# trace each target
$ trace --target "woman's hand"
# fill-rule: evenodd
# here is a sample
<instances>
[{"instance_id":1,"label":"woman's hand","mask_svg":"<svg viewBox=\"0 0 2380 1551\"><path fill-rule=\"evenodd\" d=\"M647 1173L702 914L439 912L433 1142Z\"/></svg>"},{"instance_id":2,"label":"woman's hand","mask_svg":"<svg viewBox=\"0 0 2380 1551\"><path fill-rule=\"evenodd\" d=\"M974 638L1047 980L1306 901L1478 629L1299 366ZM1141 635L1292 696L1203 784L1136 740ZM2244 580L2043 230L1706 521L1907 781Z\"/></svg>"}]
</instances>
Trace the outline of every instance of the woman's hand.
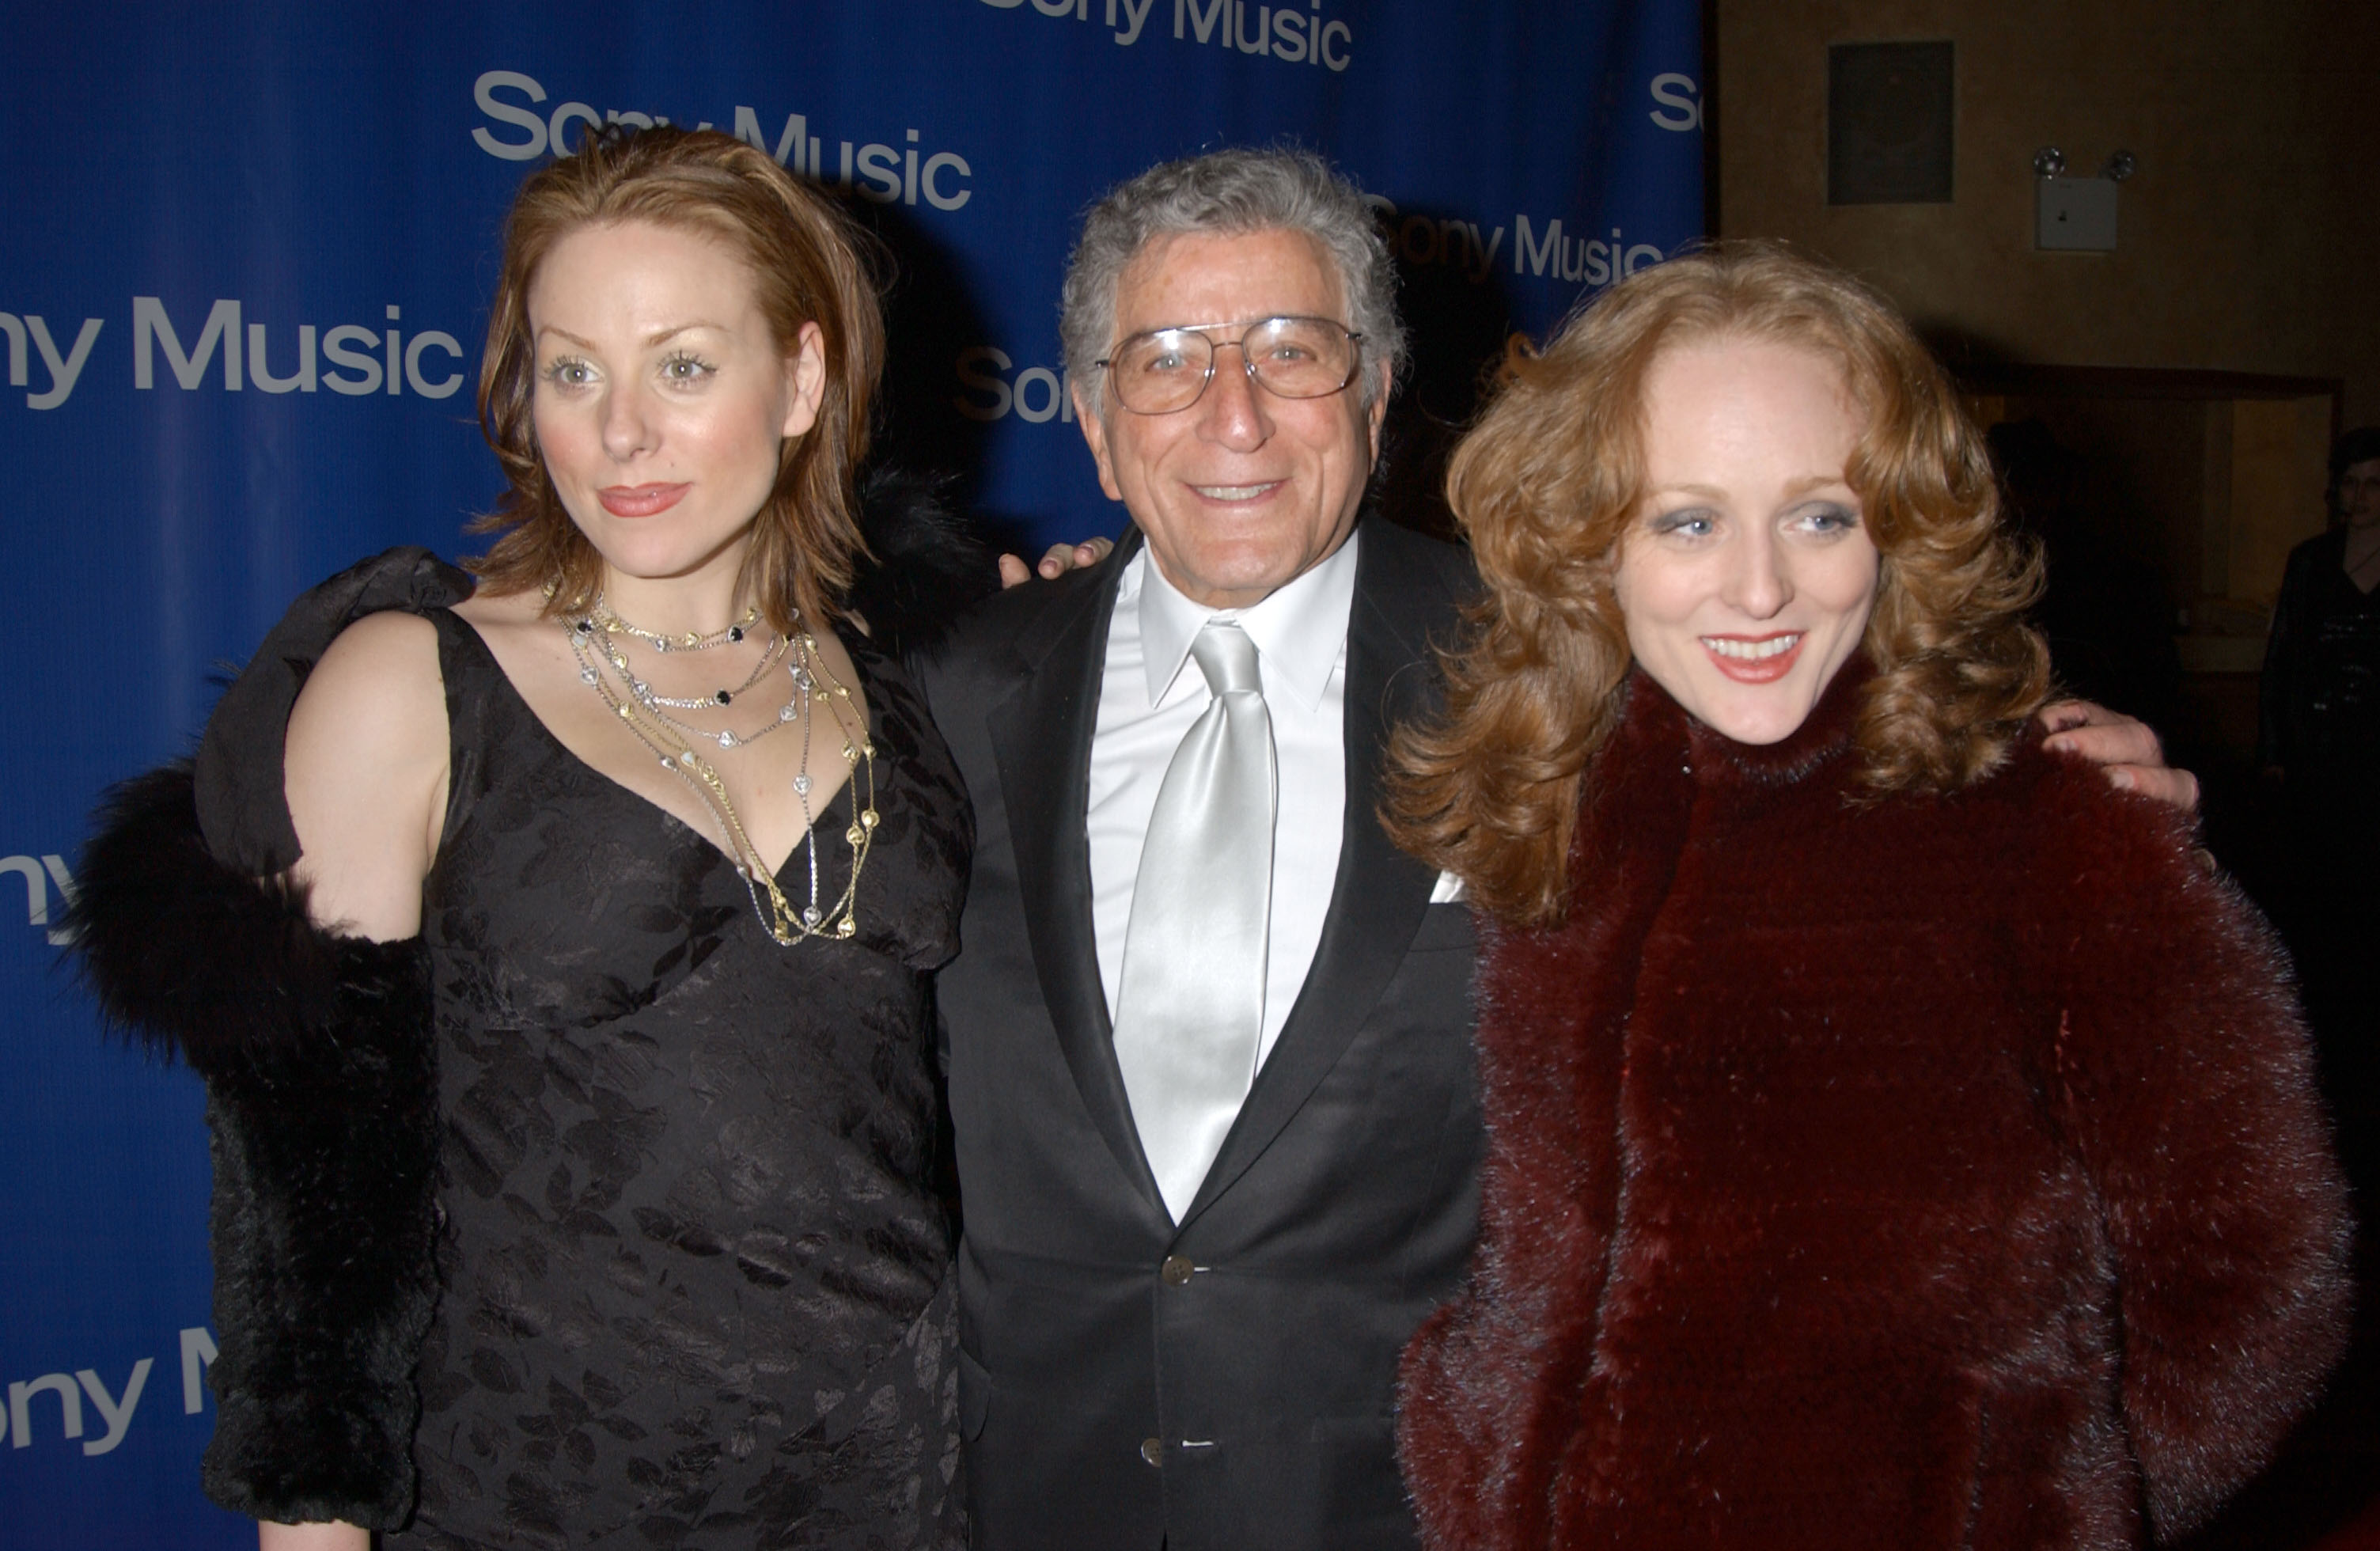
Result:
<instances>
[{"instance_id":1,"label":"woman's hand","mask_svg":"<svg viewBox=\"0 0 2380 1551\"><path fill-rule=\"evenodd\" d=\"M1104 538L1095 538L1074 544L1053 544L1035 568L1028 568L1024 559L1012 554L1002 554L998 561L1002 588L1011 588L1025 583L1037 573L1044 579L1055 578L1073 569L1087 568L1104 559L1114 548L1113 540Z\"/></svg>"},{"instance_id":2,"label":"woman's hand","mask_svg":"<svg viewBox=\"0 0 2380 1551\"><path fill-rule=\"evenodd\" d=\"M346 1522L317 1522L292 1525L259 1521L259 1551L371 1551L370 1532Z\"/></svg>"},{"instance_id":3,"label":"woman's hand","mask_svg":"<svg viewBox=\"0 0 2380 1551\"><path fill-rule=\"evenodd\" d=\"M2045 742L2046 748L2073 754L2103 767L2109 781L2119 789L2134 790L2189 813L2197 810L2200 785L2192 771L2167 767L2158 736L2146 724L2088 701L2064 699L2043 708L2038 718L2051 734Z\"/></svg>"}]
</instances>

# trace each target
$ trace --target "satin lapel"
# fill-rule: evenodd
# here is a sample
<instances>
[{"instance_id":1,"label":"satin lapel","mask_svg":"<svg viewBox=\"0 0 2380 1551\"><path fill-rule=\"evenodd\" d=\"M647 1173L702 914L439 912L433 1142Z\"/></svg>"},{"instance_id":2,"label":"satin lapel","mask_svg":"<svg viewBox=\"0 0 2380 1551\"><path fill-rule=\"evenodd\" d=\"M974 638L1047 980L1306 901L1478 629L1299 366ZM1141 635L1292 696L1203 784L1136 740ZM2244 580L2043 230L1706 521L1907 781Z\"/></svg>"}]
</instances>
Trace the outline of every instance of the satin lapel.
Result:
<instances>
[{"instance_id":1,"label":"satin lapel","mask_svg":"<svg viewBox=\"0 0 2380 1551\"><path fill-rule=\"evenodd\" d=\"M1437 876L1390 844L1377 818L1385 739L1395 721L1427 705L1436 670L1428 656L1427 630L1436 614L1398 585L1395 546L1366 541L1359 554L1356 589L1350 618L1345 697L1346 798L1341 854L1329 914L1311 969L1281 1035L1262 1067L1235 1123L1183 1223L1185 1227L1263 1153L1341 1058L1378 1002L1420 927Z\"/></svg>"},{"instance_id":2,"label":"satin lapel","mask_svg":"<svg viewBox=\"0 0 2380 1551\"><path fill-rule=\"evenodd\" d=\"M1081 1097L1123 1172L1162 1218L1166 1211L1140 1145L1114 1052L1111 1025L1097 963L1086 820L1089 758L1118 572L1136 546L1129 534L1092 584L1051 606L1014 645L1022 661L1019 685L985 712L1009 822L1026 931L1047 1010Z\"/></svg>"}]
</instances>

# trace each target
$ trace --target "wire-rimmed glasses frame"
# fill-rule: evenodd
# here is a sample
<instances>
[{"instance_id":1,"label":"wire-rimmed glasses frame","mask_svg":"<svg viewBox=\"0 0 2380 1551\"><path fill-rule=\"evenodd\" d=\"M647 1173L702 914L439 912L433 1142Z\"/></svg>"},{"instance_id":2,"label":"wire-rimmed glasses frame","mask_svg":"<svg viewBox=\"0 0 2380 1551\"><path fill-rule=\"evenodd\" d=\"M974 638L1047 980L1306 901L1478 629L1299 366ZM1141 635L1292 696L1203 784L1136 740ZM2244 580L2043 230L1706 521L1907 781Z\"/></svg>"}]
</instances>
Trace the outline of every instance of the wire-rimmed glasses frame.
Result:
<instances>
[{"instance_id":1,"label":"wire-rimmed glasses frame","mask_svg":"<svg viewBox=\"0 0 2380 1551\"><path fill-rule=\"evenodd\" d=\"M1283 314L1242 324L1222 322L1174 326L1129 335L1094 365L1105 372L1119 405L1142 416L1169 413L1190 407L1201 398L1214 377L1220 350L1236 345L1248 381L1281 399L1321 399L1347 389L1361 370L1360 334L1331 319ZM1239 328L1237 338L1215 339L1208 331Z\"/></svg>"}]
</instances>

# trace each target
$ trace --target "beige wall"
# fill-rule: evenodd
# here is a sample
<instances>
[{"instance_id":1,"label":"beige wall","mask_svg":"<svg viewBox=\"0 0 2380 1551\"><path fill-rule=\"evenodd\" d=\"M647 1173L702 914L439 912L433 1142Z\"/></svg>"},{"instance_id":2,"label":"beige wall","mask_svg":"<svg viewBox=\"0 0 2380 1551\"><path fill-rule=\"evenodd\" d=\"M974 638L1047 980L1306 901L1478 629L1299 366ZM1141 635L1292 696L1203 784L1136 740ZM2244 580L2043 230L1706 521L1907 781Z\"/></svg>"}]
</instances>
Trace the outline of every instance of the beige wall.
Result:
<instances>
[{"instance_id":1,"label":"beige wall","mask_svg":"<svg viewBox=\"0 0 2380 1551\"><path fill-rule=\"evenodd\" d=\"M2228 406L2231 415L2226 504L2227 568L2218 580L2210 570L2206 590L2233 598L2268 600L2277 596L2289 551L2295 543L2318 533L2331 426L2328 402L2317 399L2235 402Z\"/></svg>"},{"instance_id":2,"label":"beige wall","mask_svg":"<svg viewBox=\"0 0 2380 1551\"><path fill-rule=\"evenodd\" d=\"M2380 4L2373 0L1718 0L1714 112L1719 139L1718 228L1723 235L1787 236L1855 268L1895 296L1937 340L1988 359L2072 365L2215 369L2345 378L2348 423L2380 421ZM1956 198L1950 204L1829 208L1825 201L1827 46L1831 42L1946 39L1957 44ZM2141 169L2120 190L2119 250L2105 256L2034 252L2031 156L2044 143L2060 146L2073 173L2095 173L2110 151L2131 149Z\"/></svg>"}]
</instances>

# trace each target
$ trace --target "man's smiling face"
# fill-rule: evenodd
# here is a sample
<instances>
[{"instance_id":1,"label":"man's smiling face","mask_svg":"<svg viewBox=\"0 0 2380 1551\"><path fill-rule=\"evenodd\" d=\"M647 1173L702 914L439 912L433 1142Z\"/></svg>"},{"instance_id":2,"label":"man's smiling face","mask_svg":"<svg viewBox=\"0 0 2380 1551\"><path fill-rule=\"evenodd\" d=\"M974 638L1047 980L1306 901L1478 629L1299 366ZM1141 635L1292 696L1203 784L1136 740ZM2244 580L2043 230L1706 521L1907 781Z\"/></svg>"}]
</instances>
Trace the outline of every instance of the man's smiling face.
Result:
<instances>
[{"instance_id":1,"label":"man's smiling face","mask_svg":"<svg viewBox=\"0 0 2380 1551\"><path fill-rule=\"evenodd\" d=\"M1327 558L1351 533L1373 462L1387 399L1385 365L1367 409L1357 383L1320 399L1281 399L1248 380L1236 348L1220 351L1212 380L1196 404L1170 413L1140 416L1122 406L1108 389L1105 373L1077 413L1107 494L1124 503L1161 573L1183 594L1211 608L1248 607ZM1281 316L1319 317L1349 324L1343 285L1321 245L1301 232L1274 230L1245 234L1195 234L1159 238L1128 265L1117 285L1113 344L1141 332L1211 324L1216 340L1233 341L1247 323Z\"/></svg>"}]
</instances>

